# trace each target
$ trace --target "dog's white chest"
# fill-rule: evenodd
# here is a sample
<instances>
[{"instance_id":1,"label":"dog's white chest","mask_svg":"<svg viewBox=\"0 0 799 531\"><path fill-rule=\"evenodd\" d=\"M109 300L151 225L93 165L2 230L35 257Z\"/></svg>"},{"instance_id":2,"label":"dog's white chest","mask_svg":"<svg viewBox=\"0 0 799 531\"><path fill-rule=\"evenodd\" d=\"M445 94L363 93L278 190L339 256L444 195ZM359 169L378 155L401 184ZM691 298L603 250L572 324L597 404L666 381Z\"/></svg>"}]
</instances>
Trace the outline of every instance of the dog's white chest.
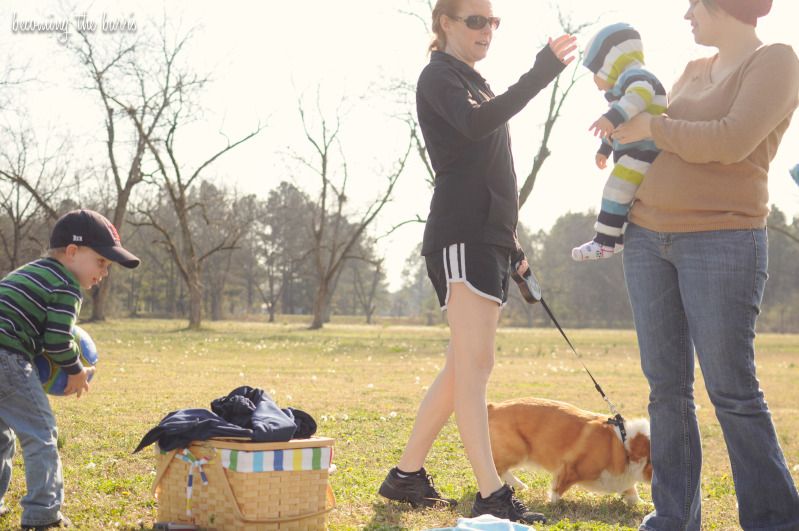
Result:
<instances>
[{"instance_id":1,"label":"dog's white chest","mask_svg":"<svg viewBox=\"0 0 799 531\"><path fill-rule=\"evenodd\" d=\"M607 471L603 471L597 480L579 483L585 487L595 491L613 493L620 493L634 486L636 482L642 480L642 473L645 466L645 459L638 462L631 462L622 474L614 475Z\"/></svg>"}]
</instances>

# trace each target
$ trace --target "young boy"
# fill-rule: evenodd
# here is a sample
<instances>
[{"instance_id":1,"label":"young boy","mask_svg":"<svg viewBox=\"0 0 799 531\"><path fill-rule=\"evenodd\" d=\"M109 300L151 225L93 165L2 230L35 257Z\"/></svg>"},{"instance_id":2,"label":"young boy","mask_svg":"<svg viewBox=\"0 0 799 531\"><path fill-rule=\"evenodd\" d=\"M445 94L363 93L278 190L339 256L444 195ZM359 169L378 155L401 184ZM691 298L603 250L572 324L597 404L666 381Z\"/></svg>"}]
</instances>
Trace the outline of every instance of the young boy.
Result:
<instances>
[{"instance_id":1,"label":"young boy","mask_svg":"<svg viewBox=\"0 0 799 531\"><path fill-rule=\"evenodd\" d=\"M43 351L69 375L65 393L80 396L89 390L88 378L93 368L82 367L71 331L79 312L82 300L80 288L88 290L107 276L111 261L128 268L136 268L141 261L121 246L119 235L111 222L98 213L90 210L75 210L64 215L56 222L50 237L50 247L47 257L33 261L12 272L0 281L0 515L9 511L2 501L9 485L15 448L14 435L18 437L22 446L26 475L27 493L22 499L22 529L45 529L71 526L70 522L60 511L63 498L62 469L57 447L56 421L31 359Z\"/></svg>"},{"instance_id":2,"label":"young boy","mask_svg":"<svg viewBox=\"0 0 799 531\"><path fill-rule=\"evenodd\" d=\"M588 43L583 64L594 74L594 81L599 90L605 91L605 97L611 108L588 128L603 139L596 156L596 164L601 170L606 168L608 156L613 152L615 165L605 185L600 212L595 226L596 234L595 239L572 249L572 258L577 261L592 260L607 258L623 249L623 230L634 195L643 178L646 171L658 154L658 150L651 140L625 144L610 140L610 136L615 128L642 112L659 115L666 111L666 91L654 75L643 69L644 61L643 49L640 34L631 26L624 23L617 23L603 29Z\"/></svg>"}]
</instances>

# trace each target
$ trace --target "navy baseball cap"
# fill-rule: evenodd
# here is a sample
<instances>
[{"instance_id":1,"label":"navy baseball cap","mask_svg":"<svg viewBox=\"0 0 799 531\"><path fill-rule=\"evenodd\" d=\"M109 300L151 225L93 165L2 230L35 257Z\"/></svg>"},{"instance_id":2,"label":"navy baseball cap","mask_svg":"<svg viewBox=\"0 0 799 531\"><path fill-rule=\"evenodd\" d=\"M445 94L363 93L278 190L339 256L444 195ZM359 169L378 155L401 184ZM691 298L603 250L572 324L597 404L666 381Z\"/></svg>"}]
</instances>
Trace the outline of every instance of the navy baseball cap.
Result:
<instances>
[{"instance_id":1,"label":"navy baseball cap","mask_svg":"<svg viewBox=\"0 0 799 531\"><path fill-rule=\"evenodd\" d=\"M85 209L81 209L68 212L58 219L53 228L50 238L50 248L56 248L65 247L71 244L89 247L102 256L127 268L136 268L140 263L140 259L122 247L119 235L113 224L104 216L94 211Z\"/></svg>"}]
</instances>

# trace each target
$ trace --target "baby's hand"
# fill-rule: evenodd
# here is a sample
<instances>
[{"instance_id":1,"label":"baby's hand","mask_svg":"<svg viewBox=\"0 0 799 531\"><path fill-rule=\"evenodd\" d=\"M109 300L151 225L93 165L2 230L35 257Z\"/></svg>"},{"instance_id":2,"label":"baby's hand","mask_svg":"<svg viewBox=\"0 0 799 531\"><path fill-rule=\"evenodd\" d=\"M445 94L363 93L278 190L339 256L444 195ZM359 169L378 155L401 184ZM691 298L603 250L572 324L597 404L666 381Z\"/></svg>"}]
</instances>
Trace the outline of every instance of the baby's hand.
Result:
<instances>
[{"instance_id":1,"label":"baby's hand","mask_svg":"<svg viewBox=\"0 0 799 531\"><path fill-rule=\"evenodd\" d=\"M612 123L604 115L597 120L589 127L589 131L593 131L595 137L598 136L602 138L608 138L615 128Z\"/></svg>"},{"instance_id":2,"label":"baby's hand","mask_svg":"<svg viewBox=\"0 0 799 531\"><path fill-rule=\"evenodd\" d=\"M601 153L597 153L595 159L596 164L598 168L603 170L606 168L607 164L607 157Z\"/></svg>"}]
</instances>

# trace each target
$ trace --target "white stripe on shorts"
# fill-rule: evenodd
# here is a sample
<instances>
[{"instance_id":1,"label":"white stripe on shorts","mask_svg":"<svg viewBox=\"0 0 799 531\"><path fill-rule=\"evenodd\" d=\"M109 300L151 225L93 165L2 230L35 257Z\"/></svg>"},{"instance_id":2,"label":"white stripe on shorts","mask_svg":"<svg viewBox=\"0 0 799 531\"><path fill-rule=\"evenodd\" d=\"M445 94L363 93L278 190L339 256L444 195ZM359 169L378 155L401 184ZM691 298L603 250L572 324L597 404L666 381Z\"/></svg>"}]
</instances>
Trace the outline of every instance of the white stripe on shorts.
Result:
<instances>
[{"instance_id":1,"label":"white stripe on shorts","mask_svg":"<svg viewBox=\"0 0 799 531\"><path fill-rule=\"evenodd\" d=\"M459 244L453 244L443 250L444 254L445 273L448 281L458 281L466 279L465 264L465 246L464 242Z\"/></svg>"},{"instance_id":2,"label":"white stripe on shorts","mask_svg":"<svg viewBox=\"0 0 799 531\"><path fill-rule=\"evenodd\" d=\"M453 244L443 249L443 260L447 282L447 292L445 296L445 304L441 308L442 312L446 310L450 296L450 283L455 282L463 282L469 290L482 297L497 303L502 309L508 301L504 302L501 299L483 292L478 289L469 282L466 276L465 247L464 243Z\"/></svg>"}]
</instances>

